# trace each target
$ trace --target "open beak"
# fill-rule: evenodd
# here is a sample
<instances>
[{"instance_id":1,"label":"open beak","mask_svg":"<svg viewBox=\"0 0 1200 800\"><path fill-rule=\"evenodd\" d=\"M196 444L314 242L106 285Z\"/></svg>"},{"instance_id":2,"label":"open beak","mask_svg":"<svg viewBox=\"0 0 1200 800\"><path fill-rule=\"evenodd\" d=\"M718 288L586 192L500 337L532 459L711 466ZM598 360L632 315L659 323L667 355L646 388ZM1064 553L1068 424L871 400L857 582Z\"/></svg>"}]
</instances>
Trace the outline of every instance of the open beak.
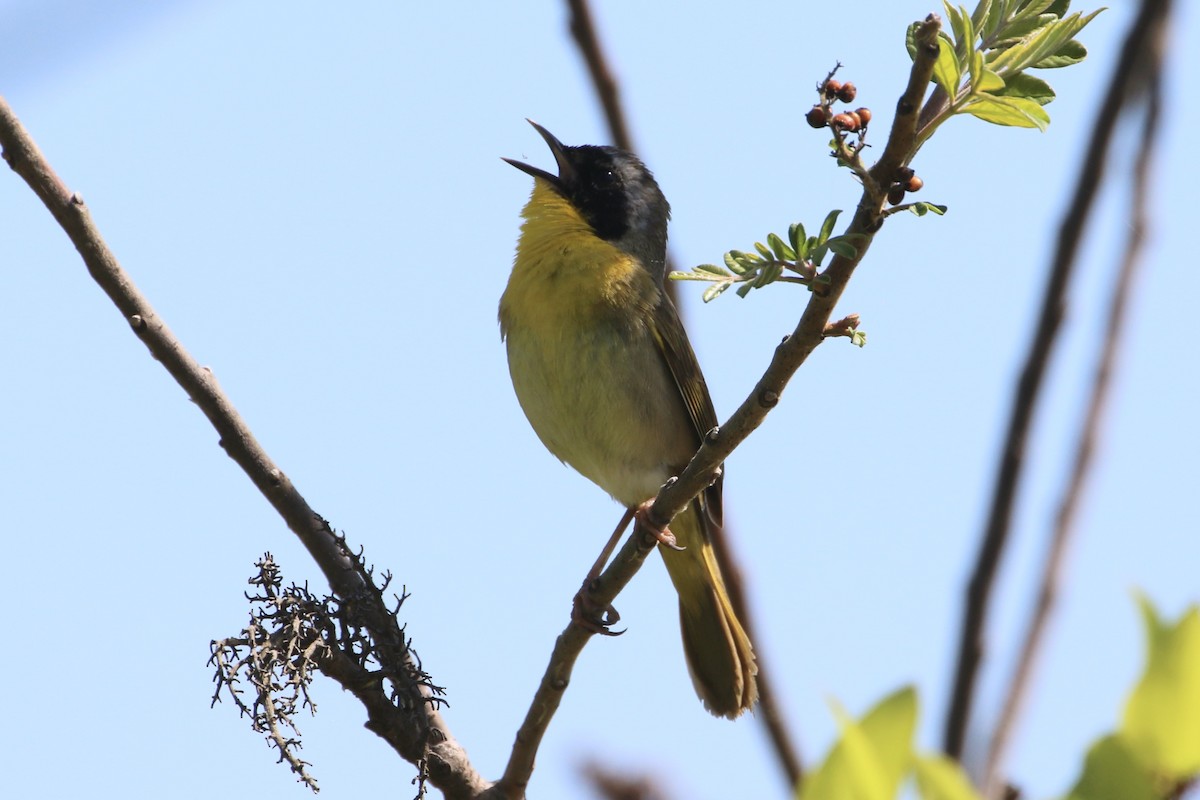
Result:
<instances>
[{"instance_id":1,"label":"open beak","mask_svg":"<svg viewBox=\"0 0 1200 800\"><path fill-rule=\"evenodd\" d=\"M557 190L563 193L574 176L574 171L566 152L566 147L552 134L542 126L532 120L526 119L543 138L551 150L558 166L558 176L520 161L508 158L502 159L518 169L536 178L541 178L551 184Z\"/></svg>"}]
</instances>

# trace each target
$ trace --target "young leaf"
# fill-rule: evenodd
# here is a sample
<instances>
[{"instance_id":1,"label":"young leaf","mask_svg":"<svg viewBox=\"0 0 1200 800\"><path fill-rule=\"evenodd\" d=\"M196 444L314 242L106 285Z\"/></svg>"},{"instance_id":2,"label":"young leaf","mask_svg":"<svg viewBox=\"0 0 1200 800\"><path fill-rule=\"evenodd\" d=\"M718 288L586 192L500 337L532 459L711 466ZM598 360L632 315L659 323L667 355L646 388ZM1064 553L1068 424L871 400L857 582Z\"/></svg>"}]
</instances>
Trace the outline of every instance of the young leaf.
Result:
<instances>
[{"instance_id":1,"label":"young leaf","mask_svg":"<svg viewBox=\"0 0 1200 800\"><path fill-rule=\"evenodd\" d=\"M1065 800L1160 800L1161 796L1156 790L1143 765L1139 762L1122 737L1118 735L1110 735L1099 740L1089 749L1081 776Z\"/></svg>"},{"instance_id":2,"label":"young leaf","mask_svg":"<svg viewBox=\"0 0 1200 800\"><path fill-rule=\"evenodd\" d=\"M1193 605L1174 625L1163 622L1145 596L1138 596L1147 633L1147 662L1145 671L1131 695L1125 710L1121 733L1131 749L1152 772L1166 775L1173 779L1181 779L1200 772L1200 609Z\"/></svg>"},{"instance_id":3,"label":"young leaf","mask_svg":"<svg viewBox=\"0 0 1200 800\"><path fill-rule=\"evenodd\" d=\"M803 259L807 250L806 245L806 233L803 224L799 223L793 223L789 228L789 240L798 258Z\"/></svg>"},{"instance_id":4,"label":"young leaf","mask_svg":"<svg viewBox=\"0 0 1200 800\"><path fill-rule=\"evenodd\" d=\"M829 239L841 210L837 209L829 212L823 222L818 237L818 244L824 244Z\"/></svg>"},{"instance_id":5,"label":"young leaf","mask_svg":"<svg viewBox=\"0 0 1200 800\"><path fill-rule=\"evenodd\" d=\"M765 260L773 260L774 256L770 249L765 245L760 242L755 242L754 246L759 255Z\"/></svg>"},{"instance_id":6,"label":"young leaf","mask_svg":"<svg viewBox=\"0 0 1200 800\"><path fill-rule=\"evenodd\" d=\"M722 282L718 283L715 283L707 288L702 295L702 301L706 303L710 302L726 290L731 284L726 282Z\"/></svg>"},{"instance_id":7,"label":"young leaf","mask_svg":"<svg viewBox=\"0 0 1200 800\"><path fill-rule=\"evenodd\" d=\"M744 266L736 259L734 253L737 251L732 251L725 253L724 258L725 265L735 274L740 275L744 274L746 270Z\"/></svg>"},{"instance_id":8,"label":"young leaf","mask_svg":"<svg viewBox=\"0 0 1200 800\"><path fill-rule=\"evenodd\" d=\"M982 800L958 763L941 754L917 757L914 762L916 783L921 800Z\"/></svg>"},{"instance_id":9,"label":"young leaf","mask_svg":"<svg viewBox=\"0 0 1200 800\"><path fill-rule=\"evenodd\" d=\"M1002 97L984 94L974 98L963 107L964 111L986 121L999 125L1019 127L1034 128L1044 131L1049 123L1049 117L1039 104L1032 100L1016 97Z\"/></svg>"},{"instance_id":10,"label":"young leaf","mask_svg":"<svg viewBox=\"0 0 1200 800\"><path fill-rule=\"evenodd\" d=\"M917 698L915 690L907 685L881 701L860 720L860 728L870 743L876 756L880 775L887 783L887 797L894 799L912 758L912 745L917 719Z\"/></svg>"},{"instance_id":11,"label":"young leaf","mask_svg":"<svg viewBox=\"0 0 1200 800\"><path fill-rule=\"evenodd\" d=\"M844 237L833 237L826 243L829 249L837 255L849 259L853 259L857 258L858 252L857 248Z\"/></svg>"},{"instance_id":12,"label":"young leaf","mask_svg":"<svg viewBox=\"0 0 1200 800\"><path fill-rule=\"evenodd\" d=\"M924 215L931 213L941 216L947 212L948 207L944 205L939 205L922 201L916 201L908 207L910 211L920 217L926 216Z\"/></svg>"},{"instance_id":13,"label":"young leaf","mask_svg":"<svg viewBox=\"0 0 1200 800\"><path fill-rule=\"evenodd\" d=\"M939 33L938 39L939 53L934 68L933 76L934 80L950 98L956 97L961 76L958 60L953 45L943 33Z\"/></svg>"},{"instance_id":14,"label":"young leaf","mask_svg":"<svg viewBox=\"0 0 1200 800\"><path fill-rule=\"evenodd\" d=\"M783 241L777 234L769 233L767 239L767 243L771 248L777 260L784 261L792 261L796 260L796 254L794 250L786 244Z\"/></svg>"},{"instance_id":15,"label":"young leaf","mask_svg":"<svg viewBox=\"0 0 1200 800\"><path fill-rule=\"evenodd\" d=\"M702 272L720 276L727 277L731 275L729 271L716 265L708 264L701 264L694 267L694 272Z\"/></svg>"},{"instance_id":16,"label":"young leaf","mask_svg":"<svg viewBox=\"0 0 1200 800\"><path fill-rule=\"evenodd\" d=\"M1075 39L1065 43L1056 53L1043 59L1032 65L1032 68L1046 69L1066 67L1081 62L1086 58L1087 52L1086 47Z\"/></svg>"},{"instance_id":17,"label":"young leaf","mask_svg":"<svg viewBox=\"0 0 1200 800\"><path fill-rule=\"evenodd\" d=\"M1003 89L998 92L999 96L1027 98L1043 106L1048 104L1055 99L1055 92L1045 81L1027 73L1019 73L1008 78L1007 82L1003 81Z\"/></svg>"}]
</instances>

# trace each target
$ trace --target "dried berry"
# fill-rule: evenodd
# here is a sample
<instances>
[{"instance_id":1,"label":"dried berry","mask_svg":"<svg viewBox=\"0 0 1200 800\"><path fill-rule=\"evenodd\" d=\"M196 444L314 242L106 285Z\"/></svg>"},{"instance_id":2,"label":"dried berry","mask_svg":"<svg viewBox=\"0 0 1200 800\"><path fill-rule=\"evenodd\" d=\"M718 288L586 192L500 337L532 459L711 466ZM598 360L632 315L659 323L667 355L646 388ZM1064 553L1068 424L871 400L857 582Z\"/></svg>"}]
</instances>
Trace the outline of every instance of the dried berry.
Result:
<instances>
[{"instance_id":1,"label":"dried berry","mask_svg":"<svg viewBox=\"0 0 1200 800\"><path fill-rule=\"evenodd\" d=\"M828 109L820 105L814 105L807 114L805 118L808 124L812 127L818 129L825 127L828 123L829 117L829 113Z\"/></svg>"},{"instance_id":2,"label":"dried berry","mask_svg":"<svg viewBox=\"0 0 1200 800\"><path fill-rule=\"evenodd\" d=\"M850 114L842 113L834 116L832 120L833 126L837 129L845 131L853 131L858 129L858 123L855 117Z\"/></svg>"},{"instance_id":3,"label":"dried berry","mask_svg":"<svg viewBox=\"0 0 1200 800\"><path fill-rule=\"evenodd\" d=\"M838 92L840 92L842 88L841 82L833 79L825 81L824 88L824 93L826 97L831 99L837 96Z\"/></svg>"},{"instance_id":4,"label":"dried berry","mask_svg":"<svg viewBox=\"0 0 1200 800\"><path fill-rule=\"evenodd\" d=\"M872 118L872 114L869 108L861 107L856 109L854 113L858 114L863 126L868 125Z\"/></svg>"},{"instance_id":5,"label":"dried berry","mask_svg":"<svg viewBox=\"0 0 1200 800\"><path fill-rule=\"evenodd\" d=\"M905 182L904 187L907 192L918 192L924 185L923 180L918 176L914 175Z\"/></svg>"},{"instance_id":6,"label":"dried berry","mask_svg":"<svg viewBox=\"0 0 1200 800\"><path fill-rule=\"evenodd\" d=\"M887 196L888 202L892 205L897 205L904 201L905 193L905 187L898 183L892 185L889 190Z\"/></svg>"},{"instance_id":7,"label":"dried berry","mask_svg":"<svg viewBox=\"0 0 1200 800\"><path fill-rule=\"evenodd\" d=\"M836 93L837 98L842 102L847 103L853 102L856 96L857 92L855 85L849 82L845 82Z\"/></svg>"}]
</instances>

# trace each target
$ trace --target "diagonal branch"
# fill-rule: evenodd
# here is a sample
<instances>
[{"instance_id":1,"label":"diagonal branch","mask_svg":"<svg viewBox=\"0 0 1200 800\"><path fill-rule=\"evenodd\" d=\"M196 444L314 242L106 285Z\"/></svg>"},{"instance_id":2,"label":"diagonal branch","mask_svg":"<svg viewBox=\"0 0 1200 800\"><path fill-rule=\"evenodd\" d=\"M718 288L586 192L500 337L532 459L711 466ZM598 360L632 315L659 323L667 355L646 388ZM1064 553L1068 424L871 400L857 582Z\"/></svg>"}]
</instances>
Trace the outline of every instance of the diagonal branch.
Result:
<instances>
[{"instance_id":1,"label":"diagonal branch","mask_svg":"<svg viewBox=\"0 0 1200 800\"><path fill-rule=\"evenodd\" d=\"M1161 113L1164 39L1170 12L1170 0L1143 0L1141 17L1133 25L1127 47L1138 59L1126 72L1120 68L1112 81L1121 87L1122 112L1140 114L1141 132L1137 139L1138 150L1132 174L1131 224L1121 264L1111 287L1105 337L1096 364L1090 401L1079 431L1071 473L1061 499L1042 572L1041 583L1022 646L991 741L982 780L987 798L999 796L1003 761L1058 592L1061 566L1091 467L1112 380L1129 301L1147 237L1150 172ZM1115 125L1120 121L1115 114L1113 119L1096 123ZM1083 168L1090 169L1096 165L1088 163ZM1136 104L1145 101L1145 110Z\"/></svg>"},{"instance_id":2,"label":"diagonal branch","mask_svg":"<svg viewBox=\"0 0 1200 800\"><path fill-rule=\"evenodd\" d=\"M649 513L650 521L661 530L715 479L722 463L760 425L777 402L791 377L824 339L832 311L882 221L884 194L874 180L869 181L847 233L861 236L855 258L835 256L811 297L792 335L777 346L769 365L751 393L724 425L711 431L684 471L662 488ZM507 797L521 797L532 771L535 753L566 688L574 663L592 634L571 623L559 637L538 690L520 730L504 776L495 786ZM916 137L916 118L937 58L940 18L930 14L916 32L917 50L906 89L899 102L888 145L872 173L890 176L913 149ZM606 608L639 568L656 541L638 526L588 594L595 607Z\"/></svg>"},{"instance_id":3,"label":"diagonal branch","mask_svg":"<svg viewBox=\"0 0 1200 800\"><path fill-rule=\"evenodd\" d=\"M104 242L80 196L72 192L53 170L5 100L0 97L0 144L4 159L44 203L80 253L89 272L121 312L136 335L204 413L220 436L220 445L254 483L307 548L337 595L360 603L364 619L382 648L404 653L404 638L396 621L369 588L369 580L354 557L324 519L313 510L280 468L270 459L220 387L212 372L200 366L144 297ZM409 761L428 763L431 782L452 797L473 797L488 784L477 774L436 709L429 702L429 689L413 682L403 688L408 695L426 698L403 711L392 704L376 682L381 720L373 730ZM408 675L407 665L394 665L396 675Z\"/></svg>"},{"instance_id":4,"label":"diagonal branch","mask_svg":"<svg viewBox=\"0 0 1200 800\"><path fill-rule=\"evenodd\" d=\"M943 746L948 756L961 759L974 696L974 690L984 649L984 638L992 588L1011 525L1029 432L1064 310L1066 292L1074 267L1085 223L1096 196L1105 159L1123 103L1138 72L1141 48L1145 47L1156 7L1165 4L1151 0L1145 2L1127 37L1110 86L1097 115L1097 121L1084 158L1075 191L1067 206L1043 296L1041 309L1022 371L1014 392L1008 427L995 479L992 498L976 563L966 593L966 607L962 623L954 687L945 723Z\"/></svg>"}]
</instances>

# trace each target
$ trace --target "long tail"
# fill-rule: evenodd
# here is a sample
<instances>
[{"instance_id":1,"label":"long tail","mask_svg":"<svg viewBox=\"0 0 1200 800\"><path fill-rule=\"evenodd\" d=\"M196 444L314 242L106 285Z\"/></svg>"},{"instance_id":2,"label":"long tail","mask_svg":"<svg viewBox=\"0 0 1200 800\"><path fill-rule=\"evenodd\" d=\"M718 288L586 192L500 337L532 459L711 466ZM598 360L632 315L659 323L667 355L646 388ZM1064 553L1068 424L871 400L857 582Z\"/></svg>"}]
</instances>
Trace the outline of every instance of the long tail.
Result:
<instances>
[{"instance_id":1,"label":"long tail","mask_svg":"<svg viewBox=\"0 0 1200 800\"><path fill-rule=\"evenodd\" d=\"M689 669L695 688L706 709L718 716L734 719L754 704L758 694L756 680L757 669L751 643L734 611L714 555L707 527L711 523L696 501L672 521L671 530L685 550L675 551L660 548L668 571L679 597L682 638Z\"/></svg>"}]
</instances>

